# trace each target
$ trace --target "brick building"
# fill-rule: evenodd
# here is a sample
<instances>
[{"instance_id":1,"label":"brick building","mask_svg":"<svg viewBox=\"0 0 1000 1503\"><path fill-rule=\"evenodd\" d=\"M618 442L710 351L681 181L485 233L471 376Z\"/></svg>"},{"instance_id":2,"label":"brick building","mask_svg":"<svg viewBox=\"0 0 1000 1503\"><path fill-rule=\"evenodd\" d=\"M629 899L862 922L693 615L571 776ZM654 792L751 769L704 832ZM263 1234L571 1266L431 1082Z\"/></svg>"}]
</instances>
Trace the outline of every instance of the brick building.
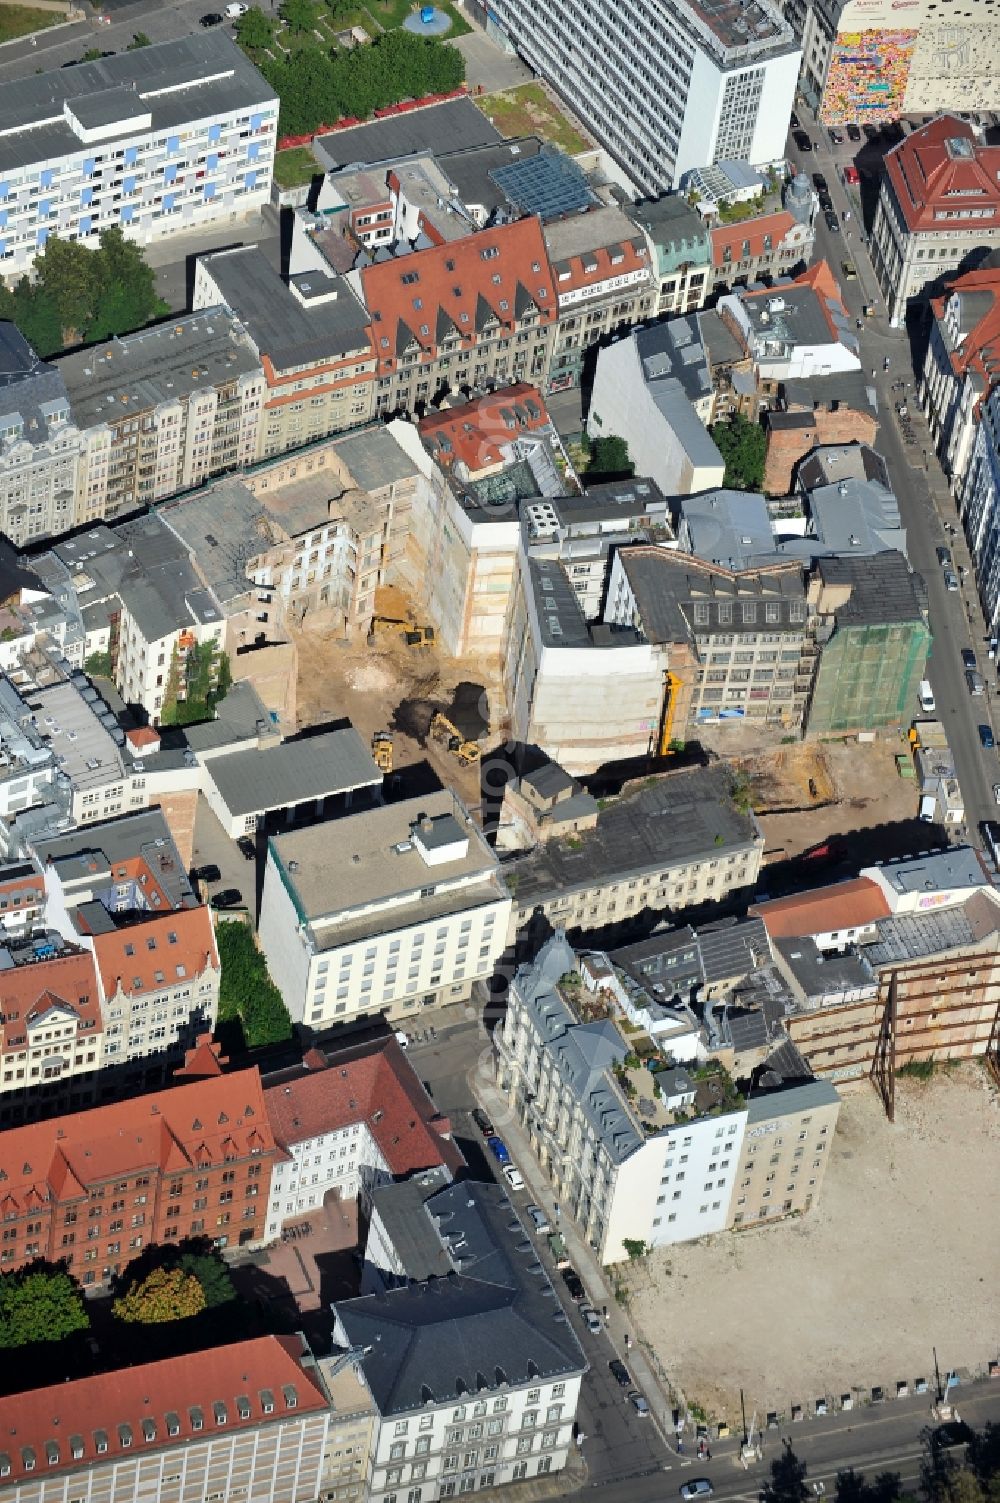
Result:
<instances>
[{"instance_id":1,"label":"brick building","mask_svg":"<svg viewBox=\"0 0 1000 1503\"><path fill-rule=\"evenodd\" d=\"M104 1503L123 1498L159 1498L165 1503L203 1503L204 1498L250 1496L258 1503L293 1503L316 1498L321 1490L326 1445L331 1424L330 1401L301 1337L268 1336L77 1379L0 1399L0 1500L4 1503L64 1503L68 1499Z\"/></svg>"},{"instance_id":2,"label":"brick building","mask_svg":"<svg viewBox=\"0 0 1000 1503\"><path fill-rule=\"evenodd\" d=\"M543 381L547 372L557 314L557 295L539 219L527 218L365 267L359 273L363 297L373 322L378 360L376 415L412 409L447 391L518 380Z\"/></svg>"},{"instance_id":3,"label":"brick building","mask_svg":"<svg viewBox=\"0 0 1000 1503\"><path fill-rule=\"evenodd\" d=\"M876 415L867 406L861 407L858 400L834 400L827 403L820 401L808 407L789 401L787 394L783 407L768 411L764 416L767 444L765 470L762 488L766 495L788 496L794 488L794 475L798 463L815 447L857 442L874 447L878 423ZM817 392L822 390L816 382Z\"/></svg>"},{"instance_id":4,"label":"brick building","mask_svg":"<svg viewBox=\"0 0 1000 1503\"><path fill-rule=\"evenodd\" d=\"M36 1258L65 1259L73 1275L86 1286L104 1283L150 1244L208 1235L219 1245L257 1243L264 1238L271 1168L282 1153L275 1140L256 1068L207 1079L69 1116L9 1129L0 1141L0 1163L4 1176L0 1189L0 1271L8 1271Z\"/></svg>"}]
</instances>

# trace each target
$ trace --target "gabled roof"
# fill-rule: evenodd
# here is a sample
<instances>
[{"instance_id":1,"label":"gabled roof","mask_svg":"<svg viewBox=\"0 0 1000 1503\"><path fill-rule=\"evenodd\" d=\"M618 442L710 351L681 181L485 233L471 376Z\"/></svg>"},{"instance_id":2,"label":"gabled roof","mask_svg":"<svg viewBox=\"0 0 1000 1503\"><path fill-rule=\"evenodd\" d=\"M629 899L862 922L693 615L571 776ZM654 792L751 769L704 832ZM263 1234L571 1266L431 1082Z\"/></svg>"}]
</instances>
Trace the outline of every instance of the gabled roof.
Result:
<instances>
[{"instance_id":1,"label":"gabled roof","mask_svg":"<svg viewBox=\"0 0 1000 1503\"><path fill-rule=\"evenodd\" d=\"M548 429L552 424L542 397L535 387L522 382L464 404L432 413L420 421L418 429L422 442L438 464L446 469L462 462L472 472L502 463L501 445L508 444L524 432Z\"/></svg>"},{"instance_id":2,"label":"gabled roof","mask_svg":"<svg viewBox=\"0 0 1000 1503\"><path fill-rule=\"evenodd\" d=\"M393 1175L403 1176L444 1163L454 1175L466 1164L451 1136L450 1122L439 1113L405 1059L395 1038L349 1050L339 1050L328 1060L321 1050L311 1051L304 1068L270 1076L265 1083L264 1101L277 1140L285 1147L364 1121L379 1147Z\"/></svg>"},{"instance_id":3,"label":"gabled roof","mask_svg":"<svg viewBox=\"0 0 1000 1503\"><path fill-rule=\"evenodd\" d=\"M730 225L721 224L711 229L712 263L716 269L750 258L758 258L777 249L796 224L794 217L784 209ZM728 259L725 254L727 247L730 253Z\"/></svg>"},{"instance_id":4,"label":"gabled roof","mask_svg":"<svg viewBox=\"0 0 1000 1503\"><path fill-rule=\"evenodd\" d=\"M762 919L771 938L790 938L862 928L889 916L891 910L882 889L872 879L860 877L810 891L753 905L748 912Z\"/></svg>"},{"instance_id":5,"label":"gabled roof","mask_svg":"<svg viewBox=\"0 0 1000 1503\"><path fill-rule=\"evenodd\" d=\"M954 216L956 228L968 229L969 210L977 211L977 226L985 230L1000 228L1000 146L980 146L970 123L948 114L938 117L900 142L885 158L885 172L910 233L925 230L940 234L949 216Z\"/></svg>"},{"instance_id":6,"label":"gabled roof","mask_svg":"<svg viewBox=\"0 0 1000 1503\"><path fill-rule=\"evenodd\" d=\"M435 245L365 267L359 272L364 299L371 314L380 375L394 368L396 358L412 336L425 356L438 354L439 330L442 310L466 341L473 341L484 320L484 309L511 333L517 317L514 306L517 287L522 284L538 306L543 323L555 318L556 295L539 219L531 218L493 227L441 245Z\"/></svg>"},{"instance_id":7,"label":"gabled roof","mask_svg":"<svg viewBox=\"0 0 1000 1503\"><path fill-rule=\"evenodd\" d=\"M932 309L955 376L971 374L978 378L979 390L984 392L994 385L1000 366L1000 259L992 252L982 266L949 282L946 294L932 300Z\"/></svg>"},{"instance_id":8,"label":"gabled roof","mask_svg":"<svg viewBox=\"0 0 1000 1503\"><path fill-rule=\"evenodd\" d=\"M124 993L137 996L192 981L209 967L218 968L219 963L213 924L208 908L202 906L153 915L94 937L94 951L106 997L112 997L120 985Z\"/></svg>"},{"instance_id":9,"label":"gabled roof","mask_svg":"<svg viewBox=\"0 0 1000 1503\"><path fill-rule=\"evenodd\" d=\"M229 1152L230 1139L238 1156L274 1151L275 1140L267 1114L258 1071L252 1068L42 1122L10 1128L0 1138L0 1195L12 1196L14 1210L24 1211L33 1190L47 1200L69 1172L80 1187L158 1166L221 1163Z\"/></svg>"},{"instance_id":10,"label":"gabled roof","mask_svg":"<svg viewBox=\"0 0 1000 1503\"><path fill-rule=\"evenodd\" d=\"M14 1053L25 1048L24 1039L30 1024L55 1007L65 1016L75 1015L90 1037L97 1037L103 1029L98 982L93 959L89 952L66 947L62 953L39 959L32 955L29 963L9 965L0 970L0 1053ZM76 1041L69 1041L67 1046L71 1053ZM16 956L20 951L18 947L11 952Z\"/></svg>"},{"instance_id":11,"label":"gabled roof","mask_svg":"<svg viewBox=\"0 0 1000 1503\"><path fill-rule=\"evenodd\" d=\"M183 1448L240 1430L280 1423L295 1415L321 1414L328 1404L318 1379L301 1365L305 1347L300 1337L269 1336L153 1362L0 1398L0 1469L5 1489L37 1472L43 1478L73 1469L77 1471L113 1463L129 1451L131 1461L146 1453L173 1446Z\"/></svg>"}]
</instances>

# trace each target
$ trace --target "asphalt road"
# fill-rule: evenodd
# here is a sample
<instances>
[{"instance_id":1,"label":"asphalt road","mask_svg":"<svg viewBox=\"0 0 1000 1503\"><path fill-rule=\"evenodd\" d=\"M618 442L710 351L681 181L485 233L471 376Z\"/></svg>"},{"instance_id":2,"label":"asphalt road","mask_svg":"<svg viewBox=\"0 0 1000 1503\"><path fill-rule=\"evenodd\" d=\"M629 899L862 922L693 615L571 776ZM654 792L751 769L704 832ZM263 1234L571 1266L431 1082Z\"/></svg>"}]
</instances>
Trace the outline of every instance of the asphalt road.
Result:
<instances>
[{"instance_id":1,"label":"asphalt road","mask_svg":"<svg viewBox=\"0 0 1000 1503\"><path fill-rule=\"evenodd\" d=\"M818 214L815 257L825 257L838 278L849 313L857 319L866 303L875 303L878 315L865 321L860 334L862 364L876 388L880 421L876 447L885 459L907 533L907 548L911 566L926 579L934 644L928 671L939 714L948 734L965 803L965 826L952 834L979 844L978 823L997 814L992 788L1000 779L998 752L982 750L978 724L997 725L995 664L988 662L985 631L974 586L970 560L960 529L953 538L945 524L958 525L957 513L915 400L916 377L912 368L909 337L903 330L890 330L868 255L861 241L860 201L843 183L839 171L860 148L848 142L834 149L825 131L817 127L800 111L802 122L817 149L803 154L789 138L789 155L806 173L823 172L841 224L841 232L830 233L822 214ZM968 572L959 592L947 592L934 549L945 544ZM960 654L964 647L972 647L987 685L986 696L974 699L968 694ZM915 440L907 443L895 411L895 403L906 396ZM857 268L857 279L844 279L841 264L849 258ZM898 381L909 382L909 391L894 389Z\"/></svg>"},{"instance_id":2,"label":"asphalt road","mask_svg":"<svg viewBox=\"0 0 1000 1503\"><path fill-rule=\"evenodd\" d=\"M225 7L216 0L173 0L172 4L160 0L135 0L135 3L106 7L99 3L85 5L87 19L47 29L36 34L34 45L28 37L0 46L0 82L62 67L66 63L79 60L88 49L117 52L125 49L137 32L143 32L153 43L174 39L198 30L200 17L210 12L221 13ZM111 25L106 25L98 19L102 13L110 15ZM268 0L261 0L264 9L268 10Z\"/></svg>"}]
</instances>

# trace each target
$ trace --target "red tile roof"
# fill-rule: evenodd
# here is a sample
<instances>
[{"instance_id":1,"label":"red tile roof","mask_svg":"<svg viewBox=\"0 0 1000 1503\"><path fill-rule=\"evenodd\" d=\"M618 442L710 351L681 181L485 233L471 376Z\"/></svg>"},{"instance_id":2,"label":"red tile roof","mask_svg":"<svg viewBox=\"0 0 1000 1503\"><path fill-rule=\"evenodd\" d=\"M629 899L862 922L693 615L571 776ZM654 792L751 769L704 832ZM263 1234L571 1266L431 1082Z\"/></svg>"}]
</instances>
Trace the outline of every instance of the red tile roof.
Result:
<instances>
[{"instance_id":1,"label":"red tile roof","mask_svg":"<svg viewBox=\"0 0 1000 1503\"><path fill-rule=\"evenodd\" d=\"M304 1345L299 1338L272 1335L0 1398L0 1484L4 1489L30 1475L39 1487L51 1475L110 1464L127 1452L132 1461L151 1451L207 1442L217 1435L279 1423L297 1415L322 1413L329 1405L316 1377L300 1365ZM225 1418L215 1410L218 1403L225 1406Z\"/></svg>"},{"instance_id":2,"label":"red tile roof","mask_svg":"<svg viewBox=\"0 0 1000 1503\"><path fill-rule=\"evenodd\" d=\"M207 968L219 966L213 923L208 908L200 906L146 915L138 922L129 923L111 932L94 935L93 944L105 996L110 997L120 988L125 994L135 995L161 990L165 986L177 986L198 976Z\"/></svg>"},{"instance_id":3,"label":"red tile roof","mask_svg":"<svg viewBox=\"0 0 1000 1503\"><path fill-rule=\"evenodd\" d=\"M161 738L159 732L150 727L139 727L126 731L126 737L132 747L143 750L159 749Z\"/></svg>"},{"instance_id":4,"label":"red tile roof","mask_svg":"<svg viewBox=\"0 0 1000 1503\"><path fill-rule=\"evenodd\" d=\"M979 145L970 123L945 114L910 135L885 156L885 172L910 233L926 230L939 234L948 228L948 214L954 214L955 229L968 229L968 211L977 210L977 228L1000 228L1000 147Z\"/></svg>"},{"instance_id":5,"label":"red tile roof","mask_svg":"<svg viewBox=\"0 0 1000 1503\"><path fill-rule=\"evenodd\" d=\"M0 1135L0 1210L21 1211L37 1197L42 1202L81 1195L89 1185L158 1166L164 1173L197 1165L220 1165L227 1156L274 1151L274 1140L256 1067L46 1121L11 1128Z\"/></svg>"},{"instance_id":6,"label":"red tile roof","mask_svg":"<svg viewBox=\"0 0 1000 1503\"><path fill-rule=\"evenodd\" d=\"M622 238L609 244L596 244L589 250L558 257L552 239L548 242L560 306L586 302L588 295L597 296L608 290L604 284L612 282L621 287L643 282L644 277L652 277L646 243L642 235L637 232L630 236L623 232ZM600 211L593 214L596 238Z\"/></svg>"},{"instance_id":7,"label":"red tile roof","mask_svg":"<svg viewBox=\"0 0 1000 1503\"><path fill-rule=\"evenodd\" d=\"M88 1037L98 1037L103 1030L98 979L93 958L89 952L74 950L0 971L0 1053L18 1052L24 1048L28 1019L38 1020L51 1008L67 1010L78 1018L78 1034L83 1030Z\"/></svg>"},{"instance_id":8,"label":"red tile roof","mask_svg":"<svg viewBox=\"0 0 1000 1503\"><path fill-rule=\"evenodd\" d=\"M710 230L713 264L717 269L747 259L755 259L777 250L796 222L789 212L782 210L733 224L716 226ZM731 256L727 262L724 253L727 246ZM770 236L770 244L765 247L765 238Z\"/></svg>"},{"instance_id":9,"label":"red tile roof","mask_svg":"<svg viewBox=\"0 0 1000 1503\"><path fill-rule=\"evenodd\" d=\"M794 938L866 927L879 919L889 917L891 911L881 887L869 878L857 878L811 891L753 905L748 912L763 919L770 938Z\"/></svg>"},{"instance_id":10,"label":"red tile roof","mask_svg":"<svg viewBox=\"0 0 1000 1503\"><path fill-rule=\"evenodd\" d=\"M511 335L525 311L537 308L541 325L553 320L557 311L553 280L539 219L527 218L366 267L360 273L364 301L372 316L379 375L392 371L407 349L418 351L425 359L437 356L442 342L451 335L461 336L456 349L472 347L486 331L492 339L498 331Z\"/></svg>"},{"instance_id":11,"label":"red tile roof","mask_svg":"<svg viewBox=\"0 0 1000 1503\"><path fill-rule=\"evenodd\" d=\"M423 443L438 464L445 470L461 463L465 465L471 474L502 463L501 446L508 444L522 432L547 428L551 421L540 393L533 385L521 382L462 405L436 412L421 420L417 427Z\"/></svg>"},{"instance_id":12,"label":"red tile roof","mask_svg":"<svg viewBox=\"0 0 1000 1503\"><path fill-rule=\"evenodd\" d=\"M952 297L970 293L986 294L992 300L973 327L964 334L961 343L948 351L951 367L957 376L973 370L982 377L984 390L988 390L994 383L996 370L1000 365L1000 268L988 266L957 277L948 283L948 290L944 296L932 299L931 306L936 319L941 320Z\"/></svg>"},{"instance_id":13,"label":"red tile roof","mask_svg":"<svg viewBox=\"0 0 1000 1503\"><path fill-rule=\"evenodd\" d=\"M450 1137L450 1122L439 1114L394 1038L360 1050L340 1051L328 1058L312 1050L305 1070L269 1078L265 1085L264 1100L276 1140L285 1147L355 1123L365 1122L394 1176L403 1176L444 1163L454 1174L465 1165L463 1157Z\"/></svg>"}]
</instances>

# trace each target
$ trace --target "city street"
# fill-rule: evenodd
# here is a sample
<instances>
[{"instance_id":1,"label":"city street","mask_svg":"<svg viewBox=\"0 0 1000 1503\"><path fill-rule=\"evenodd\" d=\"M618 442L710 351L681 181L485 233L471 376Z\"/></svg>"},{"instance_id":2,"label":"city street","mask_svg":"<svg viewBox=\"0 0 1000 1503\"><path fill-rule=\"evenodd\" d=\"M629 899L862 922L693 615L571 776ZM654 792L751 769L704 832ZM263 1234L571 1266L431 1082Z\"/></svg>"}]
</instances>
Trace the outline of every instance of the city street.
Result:
<instances>
[{"instance_id":1,"label":"city street","mask_svg":"<svg viewBox=\"0 0 1000 1503\"><path fill-rule=\"evenodd\" d=\"M842 231L830 232L821 212L817 215L815 258L825 257L838 279L848 311L856 320L867 303L875 303L877 316L864 321L860 336L862 367L874 376L880 423L876 446L885 459L906 530L909 561L926 581L934 646L928 670L939 714L948 735L965 800L967 838L979 845L978 823L997 814L991 786L1000 780L1000 762L995 751L983 751L977 727L981 723L995 723L995 682L969 558L960 529L953 539L945 524L958 525L957 513L916 403L916 375L912 369L908 333L889 328L866 247L859 241L863 228L857 189L847 190L839 173L859 148L848 142L834 149L827 134L800 110L800 118L815 147L811 153L801 153L790 136L789 157L811 177L816 170L825 174ZM934 549L943 544L952 550L956 564L963 563L968 571L959 592L947 592ZM966 647L973 648L987 686L986 696L974 699L968 694L960 653ZM908 446L900 429L894 405L905 395L917 441ZM842 262L850 257L859 275L851 281L843 277ZM907 391L893 389L899 380L910 383Z\"/></svg>"}]
</instances>

